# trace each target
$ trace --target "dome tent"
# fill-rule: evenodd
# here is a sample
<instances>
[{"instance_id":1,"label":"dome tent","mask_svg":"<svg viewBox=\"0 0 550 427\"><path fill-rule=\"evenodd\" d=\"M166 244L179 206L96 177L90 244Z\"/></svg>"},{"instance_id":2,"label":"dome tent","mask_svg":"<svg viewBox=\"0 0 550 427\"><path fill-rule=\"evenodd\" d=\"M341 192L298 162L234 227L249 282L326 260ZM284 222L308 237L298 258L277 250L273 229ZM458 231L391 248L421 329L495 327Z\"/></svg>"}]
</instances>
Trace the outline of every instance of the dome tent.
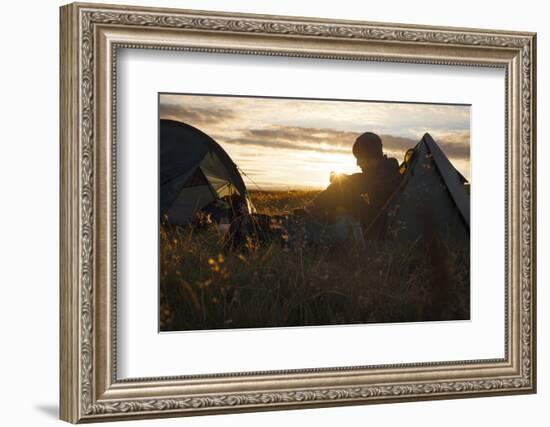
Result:
<instances>
[{"instance_id":1,"label":"dome tent","mask_svg":"<svg viewBox=\"0 0 550 427\"><path fill-rule=\"evenodd\" d=\"M241 198L248 207L248 199L246 187L239 173L235 164L221 146L209 136L192 126L178 121L160 119L160 218L167 218L171 224L186 224L193 220L194 216L197 211L226 196L236 196Z\"/></svg>"},{"instance_id":2,"label":"dome tent","mask_svg":"<svg viewBox=\"0 0 550 427\"><path fill-rule=\"evenodd\" d=\"M446 236L456 245L465 247L469 246L470 232L470 198L468 190L469 183L452 164L430 135L426 133L417 145L412 149L408 150L401 168L403 179L384 207L367 229L367 235L382 229L386 238L396 238L400 240L413 241L420 236L437 235Z\"/></svg>"}]
</instances>

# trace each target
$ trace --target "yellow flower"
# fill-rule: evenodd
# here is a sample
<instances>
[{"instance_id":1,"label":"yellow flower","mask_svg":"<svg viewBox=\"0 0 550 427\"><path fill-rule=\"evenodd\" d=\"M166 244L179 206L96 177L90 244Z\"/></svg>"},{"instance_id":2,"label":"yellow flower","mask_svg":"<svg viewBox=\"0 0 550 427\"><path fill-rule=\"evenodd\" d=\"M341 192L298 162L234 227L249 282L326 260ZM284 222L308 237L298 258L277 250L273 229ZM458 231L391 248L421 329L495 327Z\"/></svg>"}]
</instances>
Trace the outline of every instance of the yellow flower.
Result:
<instances>
[{"instance_id":1,"label":"yellow flower","mask_svg":"<svg viewBox=\"0 0 550 427\"><path fill-rule=\"evenodd\" d=\"M206 288L212 284L212 280L210 279L207 280L200 284L200 287L204 289L205 288Z\"/></svg>"}]
</instances>

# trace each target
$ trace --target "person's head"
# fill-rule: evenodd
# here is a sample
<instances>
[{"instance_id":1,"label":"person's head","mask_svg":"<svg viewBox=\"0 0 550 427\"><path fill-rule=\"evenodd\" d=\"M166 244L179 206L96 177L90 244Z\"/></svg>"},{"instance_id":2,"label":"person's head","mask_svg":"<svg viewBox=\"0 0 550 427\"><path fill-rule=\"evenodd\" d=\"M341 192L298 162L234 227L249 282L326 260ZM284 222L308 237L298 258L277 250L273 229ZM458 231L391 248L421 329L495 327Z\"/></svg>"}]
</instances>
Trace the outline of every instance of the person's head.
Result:
<instances>
[{"instance_id":1,"label":"person's head","mask_svg":"<svg viewBox=\"0 0 550 427\"><path fill-rule=\"evenodd\" d=\"M354 143L352 151L357 160L357 164L364 172L369 169L374 168L383 157L382 142L380 138L377 134L370 132L366 132L359 136Z\"/></svg>"}]
</instances>

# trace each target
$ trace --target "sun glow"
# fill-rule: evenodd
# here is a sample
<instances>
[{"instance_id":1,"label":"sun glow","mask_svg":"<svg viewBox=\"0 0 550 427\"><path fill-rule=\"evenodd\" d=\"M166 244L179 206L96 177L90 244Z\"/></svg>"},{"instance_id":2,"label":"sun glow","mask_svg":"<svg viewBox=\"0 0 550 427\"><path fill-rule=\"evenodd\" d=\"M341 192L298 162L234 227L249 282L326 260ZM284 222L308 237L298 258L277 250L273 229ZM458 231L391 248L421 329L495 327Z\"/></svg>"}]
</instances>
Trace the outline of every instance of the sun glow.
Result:
<instances>
[{"instance_id":1,"label":"sun glow","mask_svg":"<svg viewBox=\"0 0 550 427\"><path fill-rule=\"evenodd\" d=\"M383 141L385 154L401 162L407 149L413 147L426 131L430 132L453 163L465 177L469 179L469 107L414 104L307 100L187 95L162 95L160 106L161 117L182 121L196 127L210 136L219 143L244 174L245 183L250 188L267 190L322 189L327 187L336 175L361 173L352 152L353 143L360 133L369 130L379 132Z\"/></svg>"}]
</instances>

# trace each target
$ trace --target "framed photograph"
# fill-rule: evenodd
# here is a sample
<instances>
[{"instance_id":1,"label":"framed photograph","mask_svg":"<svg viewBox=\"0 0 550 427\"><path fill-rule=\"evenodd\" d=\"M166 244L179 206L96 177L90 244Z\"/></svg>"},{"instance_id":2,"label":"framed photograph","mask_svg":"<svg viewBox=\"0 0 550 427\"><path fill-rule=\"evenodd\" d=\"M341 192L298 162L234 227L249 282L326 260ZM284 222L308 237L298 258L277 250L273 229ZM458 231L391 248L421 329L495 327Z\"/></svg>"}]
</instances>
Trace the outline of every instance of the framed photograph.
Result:
<instances>
[{"instance_id":1,"label":"framed photograph","mask_svg":"<svg viewBox=\"0 0 550 427\"><path fill-rule=\"evenodd\" d=\"M535 122L536 36L530 33L88 4L73 4L61 7L61 172L60 395L61 418L72 423L312 407L528 393L536 392L536 244Z\"/></svg>"}]
</instances>

